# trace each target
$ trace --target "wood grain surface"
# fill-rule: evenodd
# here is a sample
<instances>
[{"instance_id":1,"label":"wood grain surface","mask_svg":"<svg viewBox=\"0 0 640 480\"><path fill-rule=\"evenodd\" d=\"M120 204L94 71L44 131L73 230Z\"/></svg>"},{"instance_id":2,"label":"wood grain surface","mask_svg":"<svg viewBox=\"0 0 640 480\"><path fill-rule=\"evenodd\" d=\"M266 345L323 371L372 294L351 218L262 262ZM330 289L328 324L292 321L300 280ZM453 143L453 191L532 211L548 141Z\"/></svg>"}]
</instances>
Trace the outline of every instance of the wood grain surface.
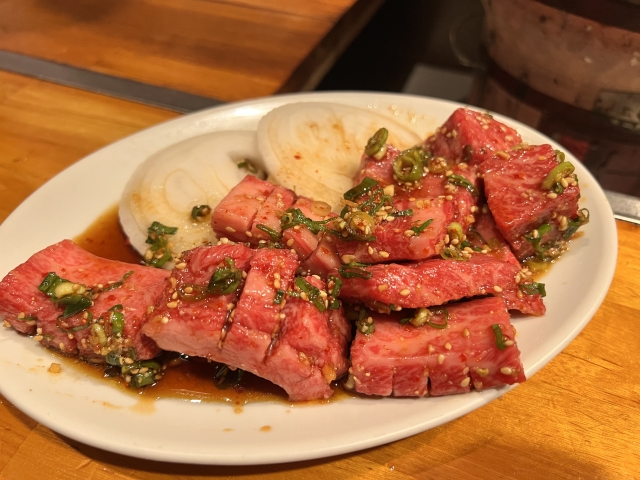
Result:
<instances>
[{"instance_id":1,"label":"wood grain surface","mask_svg":"<svg viewBox=\"0 0 640 480\"><path fill-rule=\"evenodd\" d=\"M275 2L259 0L101 0L0 0L0 49L28 55L90 70L227 101L263 96L279 92L313 88L344 49L378 8L383 0L286 0Z\"/></svg>"},{"instance_id":2,"label":"wood grain surface","mask_svg":"<svg viewBox=\"0 0 640 480\"><path fill-rule=\"evenodd\" d=\"M279 478L414 479L507 478L536 479L640 479L640 259L640 227L618 221L619 253L615 278L603 304L587 327L566 349L537 374L499 399L461 418L421 434L374 449L316 461L270 466L240 467L195 466L146 461L109 453L62 437L26 416L0 396L0 479L94 479ZM0 73L0 222L5 218L25 197L53 175L95 149L152 124L174 117L174 113L11 75ZM12 331L0 332L3 337Z\"/></svg>"}]
</instances>

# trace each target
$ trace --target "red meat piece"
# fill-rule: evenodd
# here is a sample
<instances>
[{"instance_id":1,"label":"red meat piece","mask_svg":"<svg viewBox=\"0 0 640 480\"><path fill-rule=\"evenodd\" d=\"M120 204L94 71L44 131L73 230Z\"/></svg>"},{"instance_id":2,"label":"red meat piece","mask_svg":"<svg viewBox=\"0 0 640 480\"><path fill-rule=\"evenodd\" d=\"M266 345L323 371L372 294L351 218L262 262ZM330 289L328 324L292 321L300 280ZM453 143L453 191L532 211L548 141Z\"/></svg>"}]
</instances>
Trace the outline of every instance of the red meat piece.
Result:
<instances>
[{"instance_id":1,"label":"red meat piece","mask_svg":"<svg viewBox=\"0 0 640 480\"><path fill-rule=\"evenodd\" d=\"M155 340L162 349L184 353L190 355L216 359L222 345L221 340L222 333L230 317L230 304L233 308L238 298L239 290L228 294L210 295L203 294L201 299L193 301L198 291L205 292L211 278L217 269L228 267L228 259L233 260L235 268L244 272L248 271L253 253L251 249L241 244L233 245L225 245L200 247L183 253L180 262L187 266L181 269L176 268L172 271L170 281L165 290L162 298L150 319L143 328L144 333ZM187 295L179 295L190 287L193 291Z\"/></svg>"},{"instance_id":2,"label":"red meat piece","mask_svg":"<svg viewBox=\"0 0 640 480\"><path fill-rule=\"evenodd\" d=\"M65 319L63 332L59 319L64 308L53 303L38 287L50 271L69 281L83 285L97 293L109 285L120 281L131 271L120 287L107 290L94 297L92 306L86 310L96 320L115 305L122 305L125 320L123 338L126 345L134 348L139 359L149 359L160 353L157 345L142 333L142 328L147 320L147 310L159 302L170 271L104 259L87 252L69 240L64 240L33 255L30 259L7 274L0 284L0 316L20 332L42 336L42 344L59 350L68 355L79 354L92 362L102 362L104 356L99 347L92 346L88 341L91 328L82 328L75 331L70 330L88 324L82 312Z\"/></svg>"},{"instance_id":3,"label":"red meat piece","mask_svg":"<svg viewBox=\"0 0 640 480\"><path fill-rule=\"evenodd\" d=\"M358 278L344 278L340 294L340 298L346 301L362 302L375 308L383 308L389 305L405 308L429 307L460 299L489 294L499 296L508 291L518 289L515 278L521 268L517 265L500 260L487 254L475 253L466 261L432 259L410 264L384 264L368 266L363 269L372 275L371 279Z\"/></svg>"},{"instance_id":4,"label":"red meat piece","mask_svg":"<svg viewBox=\"0 0 640 480\"><path fill-rule=\"evenodd\" d=\"M477 215L477 220L472 229L468 232L467 237L468 241L474 246L480 248L488 248L487 254L499 259L520 267L520 264L514 255L506 241L497 229L491 213L486 208L485 211ZM527 294L527 289L521 289L520 286L532 283L528 269L523 269L520 273L517 289L508 289L503 291L501 295L508 309L513 310L518 310L523 313L538 315L543 315L546 310L542 297L539 293L531 294Z\"/></svg>"},{"instance_id":5,"label":"red meat piece","mask_svg":"<svg viewBox=\"0 0 640 480\"><path fill-rule=\"evenodd\" d=\"M215 208L212 215L212 228L218 237L225 237L238 242L245 242L250 239L246 232L251 232L254 218L275 187L273 184L259 179L252 175L247 175L239 184L232 188L229 192Z\"/></svg>"},{"instance_id":6,"label":"red meat piece","mask_svg":"<svg viewBox=\"0 0 640 480\"><path fill-rule=\"evenodd\" d=\"M275 186L272 192L260 208L255 216L251 230L251 236L249 239L252 244L258 244L260 240L271 241L273 239L264 231L257 227L260 226L266 227L279 234L281 230L281 219L284 212L294 204L296 195L293 191L279 186Z\"/></svg>"},{"instance_id":7,"label":"red meat piece","mask_svg":"<svg viewBox=\"0 0 640 480\"><path fill-rule=\"evenodd\" d=\"M351 358L352 366L348 372L353 375L355 390L368 395L425 396L429 394L435 396L469 392L471 385L477 390L526 381L520 358L520 353L515 342L515 333L503 301L499 298L490 297L448 306L448 326L442 330L428 325L418 326L400 324L401 315L372 314L374 333L367 335L358 330L351 348ZM498 325L502 334L503 350L499 349L493 325ZM434 322L442 322L442 316L434 316Z\"/></svg>"},{"instance_id":8,"label":"red meat piece","mask_svg":"<svg viewBox=\"0 0 640 480\"><path fill-rule=\"evenodd\" d=\"M494 119L491 115L466 108L458 108L448 119L425 143L425 148L429 149L435 157L444 157L456 162L463 162L471 164L480 164L492 156L497 151L509 151L513 146L523 143L520 135L513 129Z\"/></svg>"},{"instance_id":9,"label":"red meat piece","mask_svg":"<svg viewBox=\"0 0 640 480\"><path fill-rule=\"evenodd\" d=\"M496 156L484 162L480 168L484 176L485 195L498 229L513 249L517 259L522 260L534 254L533 246L523 237L544 223L549 225L553 228L542 237L541 245L550 245L562 239L562 219L568 220L577 218L580 193L578 185L568 185L560 194L548 196L551 192L542 189L541 184L552 169L558 165L555 151L549 144L510 151L508 157Z\"/></svg>"}]
</instances>

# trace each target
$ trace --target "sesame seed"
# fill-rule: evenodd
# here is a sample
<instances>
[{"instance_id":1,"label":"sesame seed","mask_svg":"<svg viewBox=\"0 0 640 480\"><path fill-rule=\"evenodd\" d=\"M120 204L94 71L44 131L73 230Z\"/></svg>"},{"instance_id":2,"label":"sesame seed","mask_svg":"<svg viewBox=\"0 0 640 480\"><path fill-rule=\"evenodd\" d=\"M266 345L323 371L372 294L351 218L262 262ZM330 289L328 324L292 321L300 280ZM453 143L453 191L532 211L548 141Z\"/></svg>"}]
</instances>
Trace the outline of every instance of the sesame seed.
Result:
<instances>
[{"instance_id":1,"label":"sesame seed","mask_svg":"<svg viewBox=\"0 0 640 480\"><path fill-rule=\"evenodd\" d=\"M463 331L463 335L466 339L467 338L470 336L470 332L467 327Z\"/></svg>"},{"instance_id":2,"label":"sesame seed","mask_svg":"<svg viewBox=\"0 0 640 480\"><path fill-rule=\"evenodd\" d=\"M274 284L273 282L274 288L279 289L281 287L281 283L279 279L275 278L277 279L274 279Z\"/></svg>"},{"instance_id":3,"label":"sesame seed","mask_svg":"<svg viewBox=\"0 0 640 480\"><path fill-rule=\"evenodd\" d=\"M166 304L167 308L174 309L172 308L177 308L179 302L173 301Z\"/></svg>"},{"instance_id":4,"label":"sesame seed","mask_svg":"<svg viewBox=\"0 0 640 480\"><path fill-rule=\"evenodd\" d=\"M502 367L500 370L501 373L505 375L511 375L514 373L512 368L510 367Z\"/></svg>"},{"instance_id":5,"label":"sesame seed","mask_svg":"<svg viewBox=\"0 0 640 480\"><path fill-rule=\"evenodd\" d=\"M134 360L132 358L128 357L127 356L124 360L124 364L125 363L129 365L133 364L134 362Z\"/></svg>"},{"instance_id":6,"label":"sesame seed","mask_svg":"<svg viewBox=\"0 0 640 480\"><path fill-rule=\"evenodd\" d=\"M447 342L444 347L445 347L446 350L451 350L452 347L450 343L448 342Z\"/></svg>"},{"instance_id":7,"label":"sesame seed","mask_svg":"<svg viewBox=\"0 0 640 480\"><path fill-rule=\"evenodd\" d=\"M43 339L43 335L37 335L32 338L36 341L42 341Z\"/></svg>"},{"instance_id":8,"label":"sesame seed","mask_svg":"<svg viewBox=\"0 0 640 480\"><path fill-rule=\"evenodd\" d=\"M469 373L469 367L465 367L462 372L465 375Z\"/></svg>"},{"instance_id":9,"label":"sesame seed","mask_svg":"<svg viewBox=\"0 0 640 480\"><path fill-rule=\"evenodd\" d=\"M24 316L26 316L24 312L20 312L17 317L18 319L22 319L26 317Z\"/></svg>"},{"instance_id":10,"label":"sesame seed","mask_svg":"<svg viewBox=\"0 0 640 480\"><path fill-rule=\"evenodd\" d=\"M439 354L438 357L438 363L441 364L444 362L445 358L446 357L442 354Z\"/></svg>"},{"instance_id":11,"label":"sesame seed","mask_svg":"<svg viewBox=\"0 0 640 480\"><path fill-rule=\"evenodd\" d=\"M487 368L478 368L477 367L476 372L479 376L484 377L488 375L489 373L489 369Z\"/></svg>"},{"instance_id":12,"label":"sesame seed","mask_svg":"<svg viewBox=\"0 0 640 480\"><path fill-rule=\"evenodd\" d=\"M250 238L254 236L253 235L252 232L248 231L247 232L246 230L245 235Z\"/></svg>"},{"instance_id":13,"label":"sesame seed","mask_svg":"<svg viewBox=\"0 0 640 480\"><path fill-rule=\"evenodd\" d=\"M219 238L221 239L219 240L221 244L227 244L229 243L229 239L225 237L221 237L223 238Z\"/></svg>"},{"instance_id":14,"label":"sesame seed","mask_svg":"<svg viewBox=\"0 0 640 480\"><path fill-rule=\"evenodd\" d=\"M560 181L561 184L563 188L567 188L568 187L568 183L566 179L564 178L563 177Z\"/></svg>"},{"instance_id":15,"label":"sesame seed","mask_svg":"<svg viewBox=\"0 0 640 480\"><path fill-rule=\"evenodd\" d=\"M446 198L445 199L449 201L453 200L453 196L452 195L448 195L444 197Z\"/></svg>"},{"instance_id":16,"label":"sesame seed","mask_svg":"<svg viewBox=\"0 0 640 480\"><path fill-rule=\"evenodd\" d=\"M390 254L388 252L384 251L380 251L379 254L382 258L388 258ZM355 261L355 256L354 259Z\"/></svg>"},{"instance_id":17,"label":"sesame seed","mask_svg":"<svg viewBox=\"0 0 640 480\"><path fill-rule=\"evenodd\" d=\"M493 288L495 292L500 293L504 290L500 287L501 286L496 285Z\"/></svg>"},{"instance_id":18,"label":"sesame seed","mask_svg":"<svg viewBox=\"0 0 640 480\"><path fill-rule=\"evenodd\" d=\"M228 232L233 233L237 231L233 228L229 226L228 226L224 229Z\"/></svg>"},{"instance_id":19,"label":"sesame seed","mask_svg":"<svg viewBox=\"0 0 640 480\"><path fill-rule=\"evenodd\" d=\"M407 287L399 292L400 295L405 297L409 295L410 295L411 292Z\"/></svg>"},{"instance_id":20,"label":"sesame seed","mask_svg":"<svg viewBox=\"0 0 640 480\"><path fill-rule=\"evenodd\" d=\"M165 316L166 317L162 317L160 321L161 323L166 324L169 322L169 318Z\"/></svg>"},{"instance_id":21,"label":"sesame seed","mask_svg":"<svg viewBox=\"0 0 640 480\"><path fill-rule=\"evenodd\" d=\"M348 264L356 260L356 257L353 255L343 255L341 258L342 263L347 264Z\"/></svg>"},{"instance_id":22,"label":"sesame seed","mask_svg":"<svg viewBox=\"0 0 640 480\"><path fill-rule=\"evenodd\" d=\"M557 194L555 192L551 192L547 194L546 197L550 199L554 199L557 198Z\"/></svg>"},{"instance_id":23,"label":"sesame seed","mask_svg":"<svg viewBox=\"0 0 640 480\"><path fill-rule=\"evenodd\" d=\"M513 344L515 343L511 340L506 340L505 342L504 340L504 345L509 346L515 345Z\"/></svg>"},{"instance_id":24,"label":"sesame seed","mask_svg":"<svg viewBox=\"0 0 640 480\"><path fill-rule=\"evenodd\" d=\"M415 233L414 231L409 229L404 231L404 236L409 237L411 237L415 235ZM370 246L369 248L371 248Z\"/></svg>"},{"instance_id":25,"label":"sesame seed","mask_svg":"<svg viewBox=\"0 0 640 480\"><path fill-rule=\"evenodd\" d=\"M378 290L381 292L386 291L388 288L388 284L380 284L382 285L378 285Z\"/></svg>"},{"instance_id":26,"label":"sesame seed","mask_svg":"<svg viewBox=\"0 0 640 480\"><path fill-rule=\"evenodd\" d=\"M471 378L467 377L466 378L462 380L460 384L462 388L463 387L467 387L470 383L470 379Z\"/></svg>"},{"instance_id":27,"label":"sesame seed","mask_svg":"<svg viewBox=\"0 0 640 480\"><path fill-rule=\"evenodd\" d=\"M186 268L187 264L184 262L182 262L176 265L176 267L177 269L182 270Z\"/></svg>"},{"instance_id":28,"label":"sesame seed","mask_svg":"<svg viewBox=\"0 0 640 480\"><path fill-rule=\"evenodd\" d=\"M431 345L428 345L428 353L434 353L435 351L435 347Z\"/></svg>"}]
</instances>

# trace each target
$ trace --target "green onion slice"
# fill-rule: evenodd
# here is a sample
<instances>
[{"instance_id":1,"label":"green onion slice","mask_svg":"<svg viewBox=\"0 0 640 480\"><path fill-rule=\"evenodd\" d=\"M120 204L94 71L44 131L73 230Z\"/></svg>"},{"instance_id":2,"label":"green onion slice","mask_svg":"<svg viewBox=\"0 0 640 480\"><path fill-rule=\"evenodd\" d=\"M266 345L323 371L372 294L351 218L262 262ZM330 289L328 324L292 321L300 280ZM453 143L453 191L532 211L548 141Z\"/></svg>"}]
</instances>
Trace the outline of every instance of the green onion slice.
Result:
<instances>
[{"instance_id":1,"label":"green onion slice","mask_svg":"<svg viewBox=\"0 0 640 480\"><path fill-rule=\"evenodd\" d=\"M363 268L370 265L358 262L350 262L350 263L339 268L338 272L342 278L353 278L372 279L373 274Z\"/></svg>"},{"instance_id":2,"label":"green onion slice","mask_svg":"<svg viewBox=\"0 0 640 480\"><path fill-rule=\"evenodd\" d=\"M531 244L533 249L537 256L539 260L544 260L545 256L545 251L541 245L541 241L544 235L552 228L550 224L543 224L538 227L530 232L524 235L524 238ZM534 234L535 231L538 234Z\"/></svg>"},{"instance_id":3,"label":"green onion slice","mask_svg":"<svg viewBox=\"0 0 640 480\"><path fill-rule=\"evenodd\" d=\"M421 179L423 174L424 160L423 156L420 150L416 148L412 148L402 152L394 159L393 166L393 171L398 181L405 182L416 182Z\"/></svg>"},{"instance_id":4,"label":"green onion slice","mask_svg":"<svg viewBox=\"0 0 640 480\"><path fill-rule=\"evenodd\" d=\"M208 205L198 205L200 206L195 206L192 208L191 215L192 219L197 221L201 220L208 215L211 211L211 207Z\"/></svg>"},{"instance_id":5,"label":"green onion slice","mask_svg":"<svg viewBox=\"0 0 640 480\"><path fill-rule=\"evenodd\" d=\"M380 128L368 141L364 151L367 156L373 156L379 160L383 157L386 152L386 142L388 138L388 130L385 128Z\"/></svg>"},{"instance_id":6,"label":"green onion slice","mask_svg":"<svg viewBox=\"0 0 640 480\"><path fill-rule=\"evenodd\" d=\"M433 219L428 219L420 225L418 226L412 227L411 230L417 235L419 235L432 223Z\"/></svg>"},{"instance_id":7,"label":"green onion slice","mask_svg":"<svg viewBox=\"0 0 640 480\"><path fill-rule=\"evenodd\" d=\"M154 221L148 229L149 234L155 233L157 235L175 235L179 229L176 227L169 227L162 224L160 222ZM147 243L153 243L149 242L147 239Z\"/></svg>"},{"instance_id":8,"label":"green onion slice","mask_svg":"<svg viewBox=\"0 0 640 480\"><path fill-rule=\"evenodd\" d=\"M122 279L116 282L108 284L108 285L102 288L100 288L96 289L96 293L99 293L119 288L123 285L124 281L131 276L134 272L135 271L131 270L123 275Z\"/></svg>"},{"instance_id":9,"label":"green onion slice","mask_svg":"<svg viewBox=\"0 0 640 480\"><path fill-rule=\"evenodd\" d=\"M273 242L279 242L282 238L282 233L275 230L263 224L259 224L255 227L267 234Z\"/></svg>"},{"instance_id":10,"label":"green onion slice","mask_svg":"<svg viewBox=\"0 0 640 480\"><path fill-rule=\"evenodd\" d=\"M210 294L229 294L235 292L240 285L242 278L241 271L235 267L235 261L228 257L224 260L227 266L217 268L210 279L207 289Z\"/></svg>"},{"instance_id":11,"label":"green onion slice","mask_svg":"<svg viewBox=\"0 0 640 480\"><path fill-rule=\"evenodd\" d=\"M492 327L493 332L495 337L496 343L497 348L502 351L506 348L507 348L501 327L499 324L493 324Z\"/></svg>"},{"instance_id":12,"label":"green onion slice","mask_svg":"<svg viewBox=\"0 0 640 480\"><path fill-rule=\"evenodd\" d=\"M575 168L572 163L567 161L563 161L554 167L549 173L543 181L541 185L542 190L551 190L554 185L555 184L561 181L561 180L574 172Z\"/></svg>"},{"instance_id":13,"label":"green onion slice","mask_svg":"<svg viewBox=\"0 0 640 480\"><path fill-rule=\"evenodd\" d=\"M295 282L295 284L300 290L306 294L309 300L320 312L324 312L326 308L324 301L320 294L320 290L316 287L311 284L302 277L298 277Z\"/></svg>"},{"instance_id":14,"label":"green onion slice","mask_svg":"<svg viewBox=\"0 0 640 480\"><path fill-rule=\"evenodd\" d=\"M426 324L433 328L440 329L444 329L448 327L449 313L446 308L438 308L436 309L429 309L432 316L431 316L426 320ZM437 315L442 315L442 322L433 322L432 317Z\"/></svg>"},{"instance_id":15,"label":"green onion slice","mask_svg":"<svg viewBox=\"0 0 640 480\"><path fill-rule=\"evenodd\" d=\"M461 186L470 192L473 196L478 196L478 191L474 185L466 178L460 175L453 174L448 176L447 177L447 181L452 184L457 186Z\"/></svg>"},{"instance_id":16,"label":"green onion slice","mask_svg":"<svg viewBox=\"0 0 640 480\"><path fill-rule=\"evenodd\" d=\"M584 208L578 212L578 217L574 219L568 220L567 225L567 229L563 233L563 239L567 240L571 238L576 232L578 228L588 223L590 215L588 209Z\"/></svg>"},{"instance_id":17,"label":"green onion slice","mask_svg":"<svg viewBox=\"0 0 640 480\"><path fill-rule=\"evenodd\" d=\"M358 319L356 322L356 329L365 335L372 335L375 331L375 326L372 317L370 317L369 312L366 308L362 308L359 312Z\"/></svg>"},{"instance_id":18,"label":"green onion slice","mask_svg":"<svg viewBox=\"0 0 640 480\"><path fill-rule=\"evenodd\" d=\"M520 291L527 295L531 295L540 294L542 298L546 296L545 284L534 282L529 283L521 284L519 286Z\"/></svg>"},{"instance_id":19,"label":"green onion slice","mask_svg":"<svg viewBox=\"0 0 640 480\"><path fill-rule=\"evenodd\" d=\"M440 254L443 259L447 260L464 261L468 261L468 257L463 254L463 252L452 246L450 246L442 249Z\"/></svg>"},{"instance_id":20,"label":"green onion slice","mask_svg":"<svg viewBox=\"0 0 640 480\"><path fill-rule=\"evenodd\" d=\"M281 216L281 231L283 232L287 229L292 228L298 225L302 225L305 226L315 235L322 231L330 231L326 226L327 223L333 222L336 218L330 218L319 221L315 221L305 216L301 210L297 208L290 208Z\"/></svg>"},{"instance_id":21,"label":"green onion slice","mask_svg":"<svg viewBox=\"0 0 640 480\"><path fill-rule=\"evenodd\" d=\"M354 201L358 198L370 192L375 187L379 186L379 183L369 177L365 177L361 183L344 193L343 197L347 200Z\"/></svg>"}]
</instances>

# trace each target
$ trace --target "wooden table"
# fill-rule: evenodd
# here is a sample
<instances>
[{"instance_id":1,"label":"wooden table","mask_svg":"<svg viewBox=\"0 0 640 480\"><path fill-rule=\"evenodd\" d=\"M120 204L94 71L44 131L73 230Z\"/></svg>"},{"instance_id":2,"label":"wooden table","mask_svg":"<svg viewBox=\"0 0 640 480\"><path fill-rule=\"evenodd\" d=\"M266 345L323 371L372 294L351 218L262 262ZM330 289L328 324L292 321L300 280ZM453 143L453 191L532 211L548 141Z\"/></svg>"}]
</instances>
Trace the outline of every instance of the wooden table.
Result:
<instances>
[{"instance_id":1,"label":"wooden table","mask_svg":"<svg viewBox=\"0 0 640 480\"><path fill-rule=\"evenodd\" d=\"M129 458L96 449L62 437L26 416L0 396L0 477L4 479L156 479L224 477L245 478L345 478L354 479L387 478L399 479L420 478L454 479L465 478L567 478L640 478L640 283L640 227L618 221L619 253L616 275L604 303L588 326L560 355L527 382L488 405L464 417L419 435L381 447L329 459L273 466L237 467L215 467L169 464ZM171 112L0 72L0 222L30 193L55 174L97 148L153 124L177 116Z\"/></svg>"},{"instance_id":2,"label":"wooden table","mask_svg":"<svg viewBox=\"0 0 640 480\"><path fill-rule=\"evenodd\" d=\"M381 5L384 0L179 0L0 0L0 49L84 69L225 101L229 101L314 88L342 52Z\"/></svg>"}]
</instances>

